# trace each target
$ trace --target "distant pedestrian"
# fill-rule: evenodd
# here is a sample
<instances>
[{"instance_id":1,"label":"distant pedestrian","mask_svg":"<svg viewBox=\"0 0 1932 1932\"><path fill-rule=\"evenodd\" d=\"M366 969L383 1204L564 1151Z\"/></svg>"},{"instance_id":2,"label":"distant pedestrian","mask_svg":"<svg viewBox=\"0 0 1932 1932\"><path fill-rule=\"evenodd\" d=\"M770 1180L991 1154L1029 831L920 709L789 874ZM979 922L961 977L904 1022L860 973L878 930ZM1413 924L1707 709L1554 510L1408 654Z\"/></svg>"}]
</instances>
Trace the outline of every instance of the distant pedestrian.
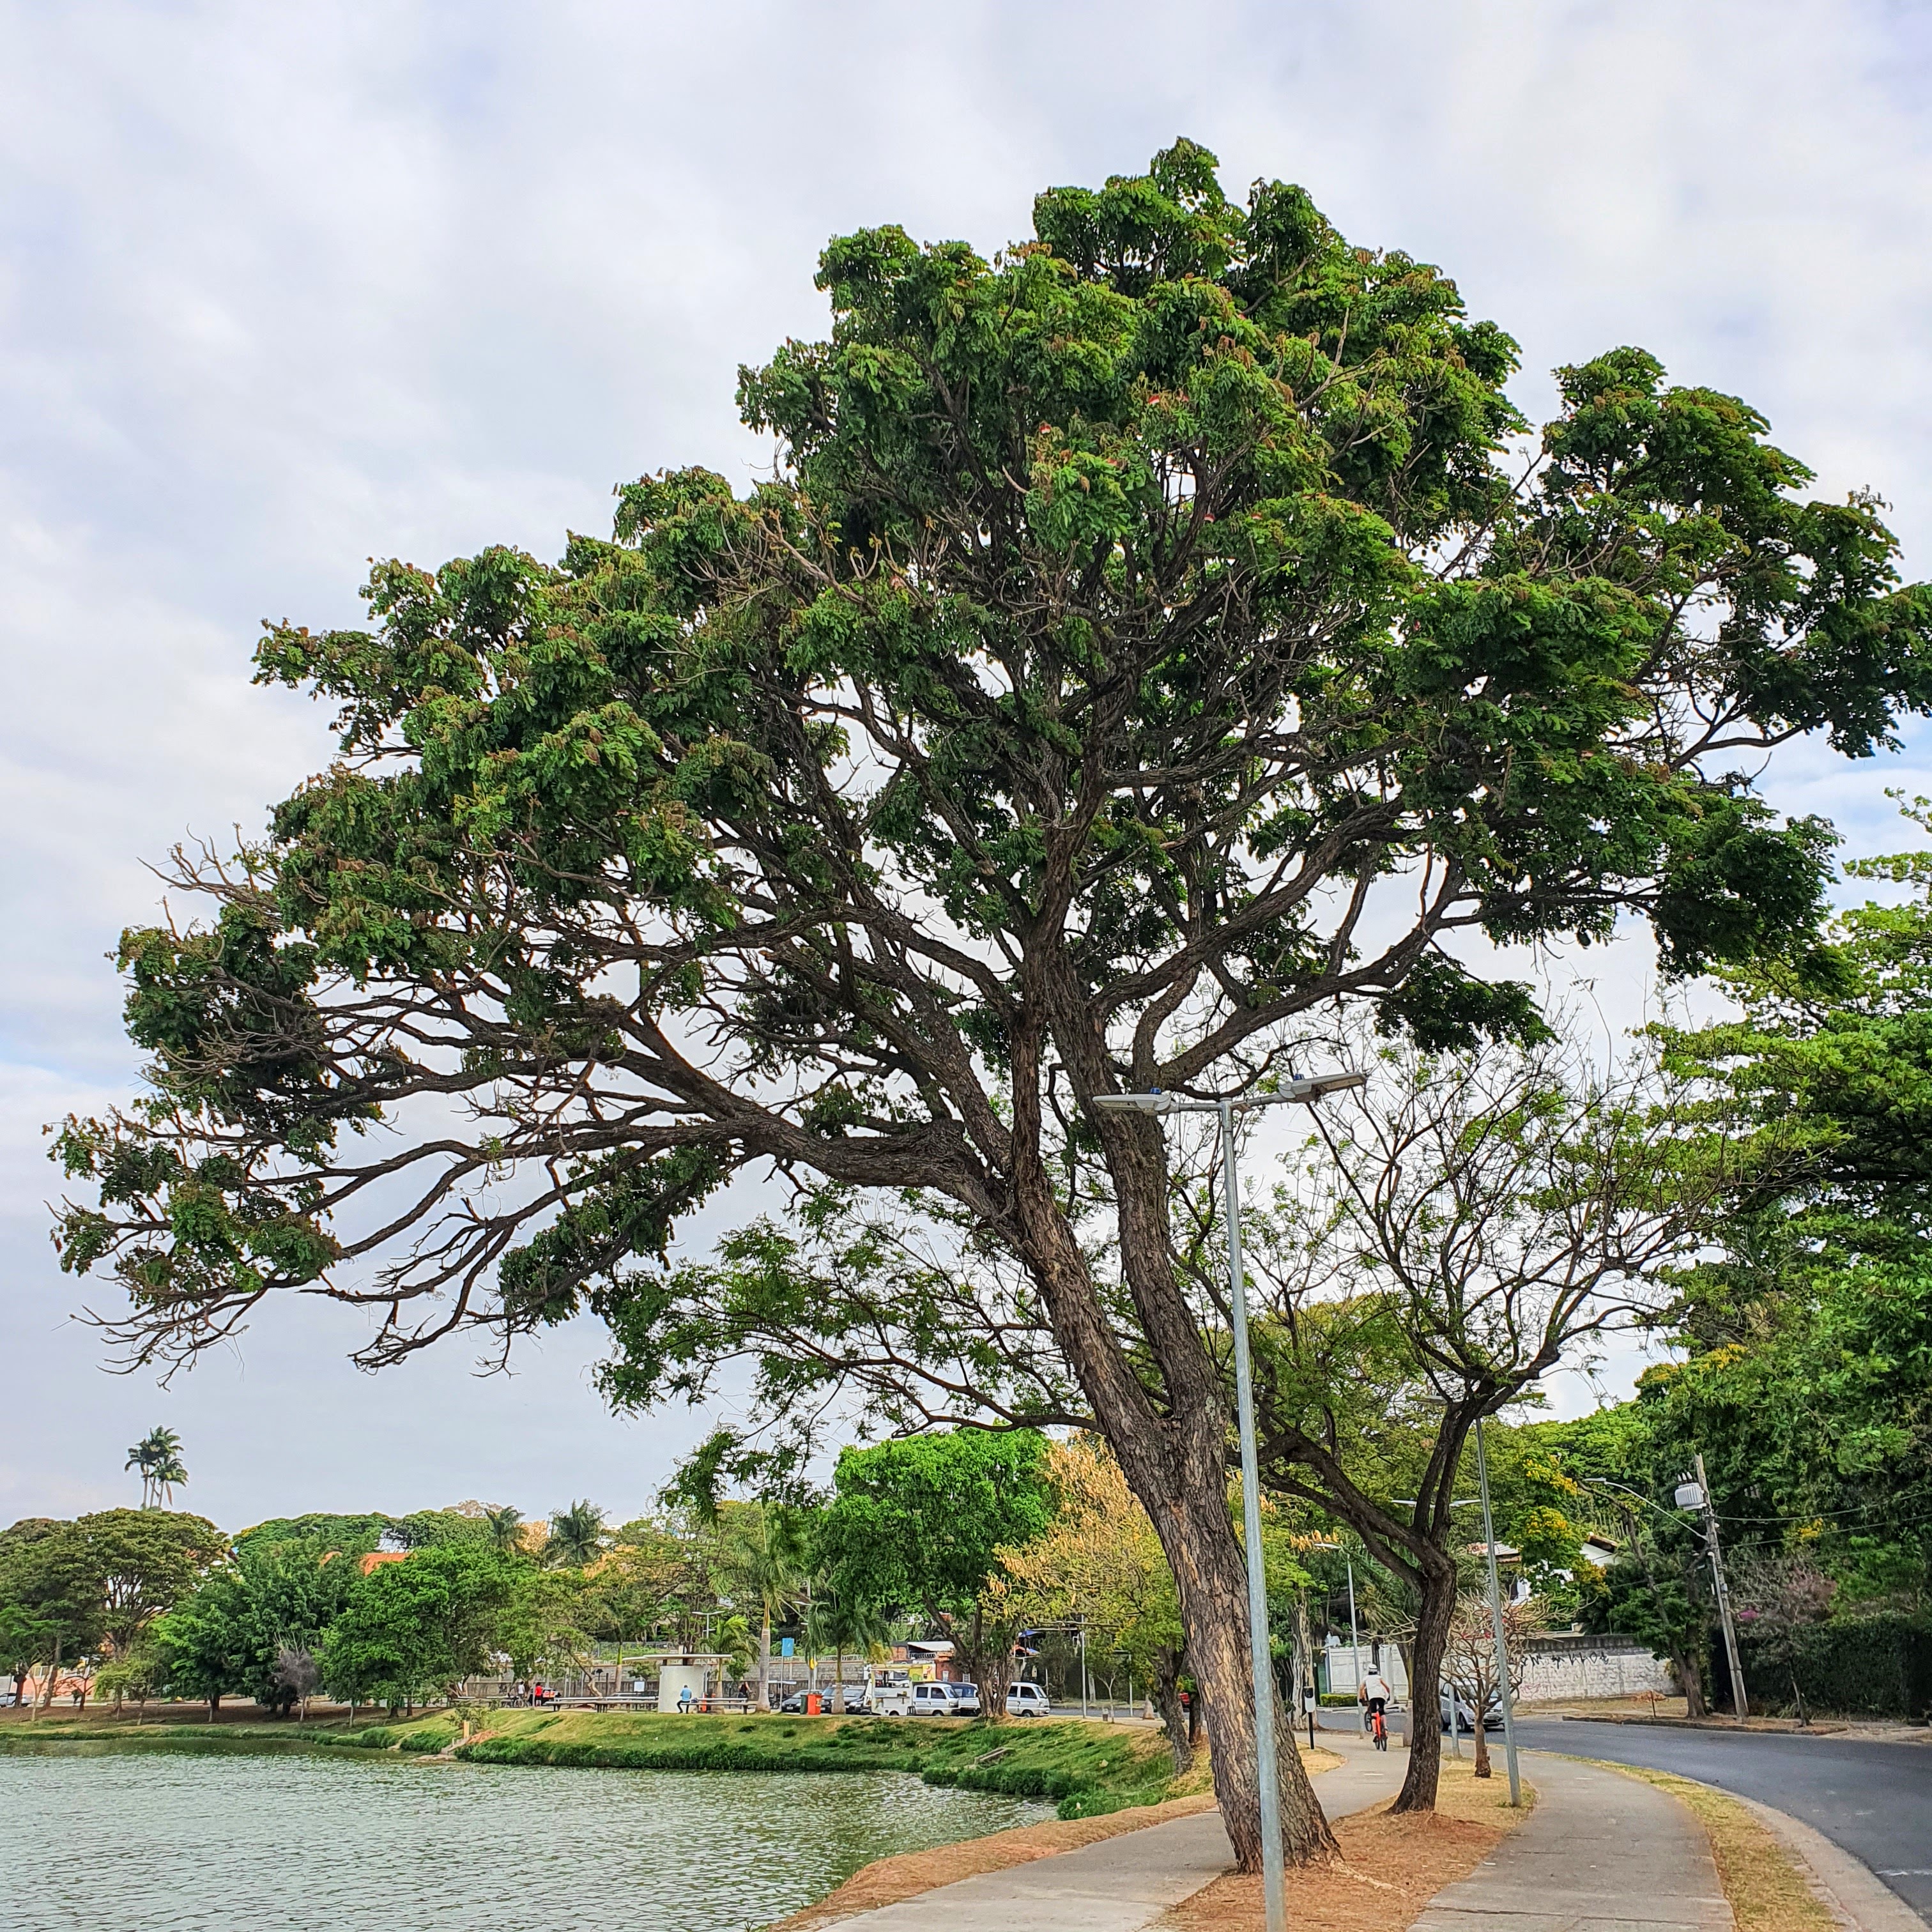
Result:
<instances>
[{"instance_id":1,"label":"distant pedestrian","mask_svg":"<svg viewBox=\"0 0 1932 1932\"><path fill-rule=\"evenodd\" d=\"M690 1684L687 1684L681 1689L677 1702L680 1714L689 1714L694 1702L693 1693Z\"/></svg>"}]
</instances>

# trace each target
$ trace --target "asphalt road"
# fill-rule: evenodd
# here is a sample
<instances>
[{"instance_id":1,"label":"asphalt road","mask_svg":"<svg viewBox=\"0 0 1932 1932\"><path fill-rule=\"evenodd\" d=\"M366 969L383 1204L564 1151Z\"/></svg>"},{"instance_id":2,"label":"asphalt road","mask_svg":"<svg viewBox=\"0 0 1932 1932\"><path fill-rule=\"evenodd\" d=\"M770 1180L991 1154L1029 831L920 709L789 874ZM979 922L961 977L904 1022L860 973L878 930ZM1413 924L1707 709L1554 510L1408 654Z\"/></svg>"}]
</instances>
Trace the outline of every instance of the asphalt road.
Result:
<instances>
[{"instance_id":1,"label":"asphalt road","mask_svg":"<svg viewBox=\"0 0 1932 1932\"><path fill-rule=\"evenodd\" d=\"M1754 1798L1804 1821L1870 1867L1923 1918L1932 1924L1932 1744L1899 1744L1772 1734L1737 1735L1582 1721L1526 1719L1516 1726L1520 1744L1572 1755L1636 1764L1677 1773Z\"/></svg>"}]
</instances>

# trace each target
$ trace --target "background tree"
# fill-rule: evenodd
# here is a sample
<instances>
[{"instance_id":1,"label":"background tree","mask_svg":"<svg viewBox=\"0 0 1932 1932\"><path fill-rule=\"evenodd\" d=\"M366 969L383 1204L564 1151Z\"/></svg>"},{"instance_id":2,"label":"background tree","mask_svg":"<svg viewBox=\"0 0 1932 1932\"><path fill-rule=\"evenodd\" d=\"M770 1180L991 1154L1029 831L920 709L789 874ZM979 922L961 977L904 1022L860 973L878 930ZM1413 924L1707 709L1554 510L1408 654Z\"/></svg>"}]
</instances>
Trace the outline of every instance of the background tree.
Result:
<instances>
[{"instance_id":1,"label":"background tree","mask_svg":"<svg viewBox=\"0 0 1932 1932\"><path fill-rule=\"evenodd\" d=\"M835 1468L833 1496L819 1522L819 1551L842 1598L874 1606L900 1606L922 1615L929 1633L952 1642L955 1660L979 1688L982 1718L1003 1723L1016 1640L1025 1619L1026 1604L1012 1589L1004 1552L1028 1546L1048 1527L1053 1512L1042 1438L1030 1431L1000 1434L962 1430L844 1450Z\"/></svg>"},{"instance_id":2,"label":"background tree","mask_svg":"<svg viewBox=\"0 0 1932 1932\"><path fill-rule=\"evenodd\" d=\"M1606 1074L1554 1036L1533 1047L1439 1056L1352 1034L1336 1051L1376 1069L1354 1104L1334 1109L1246 1237L1262 1316L1256 1330L1257 1414L1264 1479L1276 1492L1339 1518L1415 1597L1411 1682L1426 1687L1438 1678L1469 1525L1454 1514L1473 1479L1468 1438L1477 1420L1517 1403L1564 1359L1608 1331L1632 1327L1667 1300L1655 1276L1696 1242L1721 1180L1721 1156L1700 1138L1688 1105L1640 1060ZM1440 1760L1440 1737L1425 1724L1413 1739L1399 1808L1432 1806ZM1222 1239L1210 1189L1199 1195L1192 1256L1206 1292L1214 1292L1213 1253Z\"/></svg>"},{"instance_id":3,"label":"background tree","mask_svg":"<svg viewBox=\"0 0 1932 1932\"><path fill-rule=\"evenodd\" d=\"M460 1679L485 1669L496 1647L501 1621L516 1592L520 1566L482 1546L451 1544L413 1552L406 1561L379 1565L350 1584L340 1611L328 1626L319 1654L322 1682L336 1696L400 1705L450 1690Z\"/></svg>"},{"instance_id":4,"label":"background tree","mask_svg":"<svg viewBox=\"0 0 1932 1932\"><path fill-rule=\"evenodd\" d=\"M98 1194L62 1220L65 1265L115 1270L130 1298L117 1331L138 1359L177 1358L230 1335L268 1295L316 1288L382 1312L372 1363L476 1323L507 1337L593 1306L620 1334L622 1399L647 1402L700 1377L718 1353L651 1269L682 1215L748 1166L886 1195L993 1256L946 1333L827 1315L781 1325L856 1330L868 1346L844 1382L894 1365L946 1420L1100 1426L1168 1547L1208 1707L1218 1790L1242 1868L1260 1856L1240 1552L1224 1506L1229 1394L1208 1310L1172 1265L1167 1157L1156 1121L1094 1117L1090 1100L1125 1088L1212 1091L1266 1075L1313 1013L1354 999L1433 1046L1530 1024L1527 990L1477 982L1444 943L1471 928L1502 943L1606 937L1625 912L1649 920L1670 970L1804 948L1821 902L1822 828L1777 821L1742 776L1768 746L1814 730L1856 755L1927 698L1927 595L1900 586L1874 500L1808 500L1808 474L1735 398L1666 385L1654 358L1622 349L1566 369L1540 451L1512 452L1514 344L1426 264L1350 245L1298 188L1265 181L1231 203L1204 150L1180 141L1140 176L1039 196L1033 238L992 260L885 227L834 241L822 258L832 332L741 377L744 418L777 442L774 477L740 500L715 475L671 471L624 490L612 542L573 537L557 567L500 548L429 572L376 566L370 632L272 629L260 670L336 702L342 760L280 806L259 846L182 857L178 882L212 917L124 935L130 1033L152 1053L149 1098L124 1117L68 1124L58 1156ZM1298 1757L1283 1748L1292 1855L1333 1851Z\"/></svg>"},{"instance_id":5,"label":"background tree","mask_svg":"<svg viewBox=\"0 0 1932 1932\"><path fill-rule=\"evenodd\" d=\"M0 1638L13 1653L17 1682L26 1670L38 1670L42 1680L35 1714L50 1706L62 1666L76 1667L100 1644L106 1630L108 1610L98 1555L76 1522L30 1518L16 1523L0 1539Z\"/></svg>"},{"instance_id":6,"label":"background tree","mask_svg":"<svg viewBox=\"0 0 1932 1932\"><path fill-rule=\"evenodd\" d=\"M583 1569L596 1561L608 1543L604 1510L585 1500L572 1502L567 1508L552 1514L549 1523L549 1538L544 1547L544 1561L556 1565Z\"/></svg>"},{"instance_id":7,"label":"background tree","mask_svg":"<svg viewBox=\"0 0 1932 1932\"><path fill-rule=\"evenodd\" d=\"M846 1658L882 1658L891 1627L890 1619L879 1605L856 1591L836 1571L826 1575L812 1593L805 1622L805 1638L811 1654L816 1658L830 1654L834 1660L832 1709L842 1715L847 1710L844 1671Z\"/></svg>"},{"instance_id":8,"label":"background tree","mask_svg":"<svg viewBox=\"0 0 1932 1932\"><path fill-rule=\"evenodd\" d=\"M524 1525L520 1512L514 1508L506 1506L486 1510L485 1516L491 1546L500 1554L509 1555L521 1550Z\"/></svg>"},{"instance_id":9,"label":"background tree","mask_svg":"<svg viewBox=\"0 0 1932 1932\"><path fill-rule=\"evenodd\" d=\"M313 1653L306 1648L285 1644L279 1647L272 1674L277 1691L294 1702L298 1711L298 1722L305 1722L307 1705L320 1682L320 1666Z\"/></svg>"},{"instance_id":10,"label":"background tree","mask_svg":"<svg viewBox=\"0 0 1932 1932\"><path fill-rule=\"evenodd\" d=\"M757 1620L756 1702L760 1708L769 1705L772 1624L789 1615L804 1600L809 1570L811 1534L808 1514L794 1506L775 1502L724 1501L716 1505L716 1572L725 1596Z\"/></svg>"},{"instance_id":11,"label":"background tree","mask_svg":"<svg viewBox=\"0 0 1932 1932\"><path fill-rule=\"evenodd\" d=\"M182 1458L182 1444L176 1431L158 1426L129 1450L124 1467L139 1470L142 1485L142 1507L147 1509L171 1499L173 1486L187 1483L188 1475Z\"/></svg>"},{"instance_id":12,"label":"background tree","mask_svg":"<svg viewBox=\"0 0 1932 1932\"><path fill-rule=\"evenodd\" d=\"M1177 1587L1154 1528L1101 1438L1084 1434L1048 1446L1044 1472L1054 1504L1048 1526L1030 1543L1000 1552L1028 1622L1062 1622L1084 1629L1089 1648L1121 1653L1159 1710L1179 1774L1192 1768L1196 1741L1180 1693L1186 1647Z\"/></svg>"},{"instance_id":13,"label":"background tree","mask_svg":"<svg viewBox=\"0 0 1932 1932\"><path fill-rule=\"evenodd\" d=\"M100 1580L104 1606L102 1634L115 1658L125 1656L134 1649L154 1620L183 1597L207 1568L227 1552L227 1542L213 1524L199 1516L146 1508L106 1511L80 1517L74 1528L87 1544L93 1568Z\"/></svg>"}]
</instances>

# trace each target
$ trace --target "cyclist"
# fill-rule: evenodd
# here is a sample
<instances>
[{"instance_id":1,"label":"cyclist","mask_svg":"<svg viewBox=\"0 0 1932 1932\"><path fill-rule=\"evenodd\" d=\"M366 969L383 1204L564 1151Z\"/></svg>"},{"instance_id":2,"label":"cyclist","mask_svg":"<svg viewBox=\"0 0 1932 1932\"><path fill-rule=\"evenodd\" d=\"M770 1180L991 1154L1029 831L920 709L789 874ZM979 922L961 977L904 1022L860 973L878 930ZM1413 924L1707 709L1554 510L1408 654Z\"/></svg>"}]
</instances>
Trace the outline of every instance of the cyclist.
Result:
<instances>
[{"instance_id":1,"label":"cyclist","mask_svg":"<svg viewBox=\"0 0 1932 1932\"><path fill-rule=\"evenodd\" d=\"M1358 1698L1366 1707L1370 1729L1376 1734L1378 1744L1382 1738L1387 1707L1393 1696L1392 1688L1378 1670L1373 1670L1358 1684Z\"/></svg>"}]
</instances>

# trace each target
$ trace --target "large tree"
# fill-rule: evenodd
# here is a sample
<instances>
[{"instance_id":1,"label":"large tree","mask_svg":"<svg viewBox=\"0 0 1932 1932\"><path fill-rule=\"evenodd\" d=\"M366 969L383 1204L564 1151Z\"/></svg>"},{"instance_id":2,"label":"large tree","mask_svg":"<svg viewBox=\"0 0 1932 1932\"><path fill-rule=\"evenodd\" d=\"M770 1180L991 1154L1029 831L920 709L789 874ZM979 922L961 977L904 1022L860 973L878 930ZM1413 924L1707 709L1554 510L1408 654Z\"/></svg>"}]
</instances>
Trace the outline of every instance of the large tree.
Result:
<instances>
[{"instance_id":1,"label":"large tree","mask_svg":"<svg viewBox=\"0 0 1932 1932\"><path fill-rule=\"evenodd\" d=\"M1092 1098L1126 1088L1226 1089L1276 1065L1304 1016L1337 999L1366 1001L1432 1042L1523 1024L1527 992L1472 978L1449 942L1606 938L1626 913L1648 919L1672 970L1801 945L1818 909L1824 830L1776 820L1745 777L1769 746L1815 730L1857 755L1928 697L1927 595L1900 586L1874 500L1820 502L1750 408L1622 349L1561 371L1559 416L1508 466L1515 345L1428 265L1349 244L1297 188L1265 182L1231 203L1202 148L1180 142L1142 176L1041 195L1033 238L992 259L884 227L834 241L821 262L833 328L742 377L743 416L776 442L773 475L744 496L707 472L669 471L622 489L613 541L574 536L556 566L501 548L442 568L374 567L370 631L269 630L260 671L337 704L340 759L276 809L268 837L238 854L184 854L178 882L212 916L126 934L130 1031L153 1054L150 1096L125 1117L69 1124L59 1156L99 1193L63 1222L66 1265L117 1271L132 1300L118 1331L138 1357L168 1360L220 1341L280 1290L327 1293L381 1312L371 1363L476 1324L508 1337L591 1304L627 1328L634 1396L682 1316L650 1267L688 1209L746 1169L900 1194L951 1214L1006 1270L940 1402L973 1420L1090 1422L1106 1433L1174 1566L1229 1830L1244 1868L1260 1856L1241 1558L1226 1506L1227 1377L1170 1254L1167 1159L1154 1121L1089 1115ZM1282 1752L1292 1856L1327 1856L1332 1843L1292 1752ZM1117 1260L1082 1236L1094 1213L1118 1217Z\"/></svg>"}]
</instances>

